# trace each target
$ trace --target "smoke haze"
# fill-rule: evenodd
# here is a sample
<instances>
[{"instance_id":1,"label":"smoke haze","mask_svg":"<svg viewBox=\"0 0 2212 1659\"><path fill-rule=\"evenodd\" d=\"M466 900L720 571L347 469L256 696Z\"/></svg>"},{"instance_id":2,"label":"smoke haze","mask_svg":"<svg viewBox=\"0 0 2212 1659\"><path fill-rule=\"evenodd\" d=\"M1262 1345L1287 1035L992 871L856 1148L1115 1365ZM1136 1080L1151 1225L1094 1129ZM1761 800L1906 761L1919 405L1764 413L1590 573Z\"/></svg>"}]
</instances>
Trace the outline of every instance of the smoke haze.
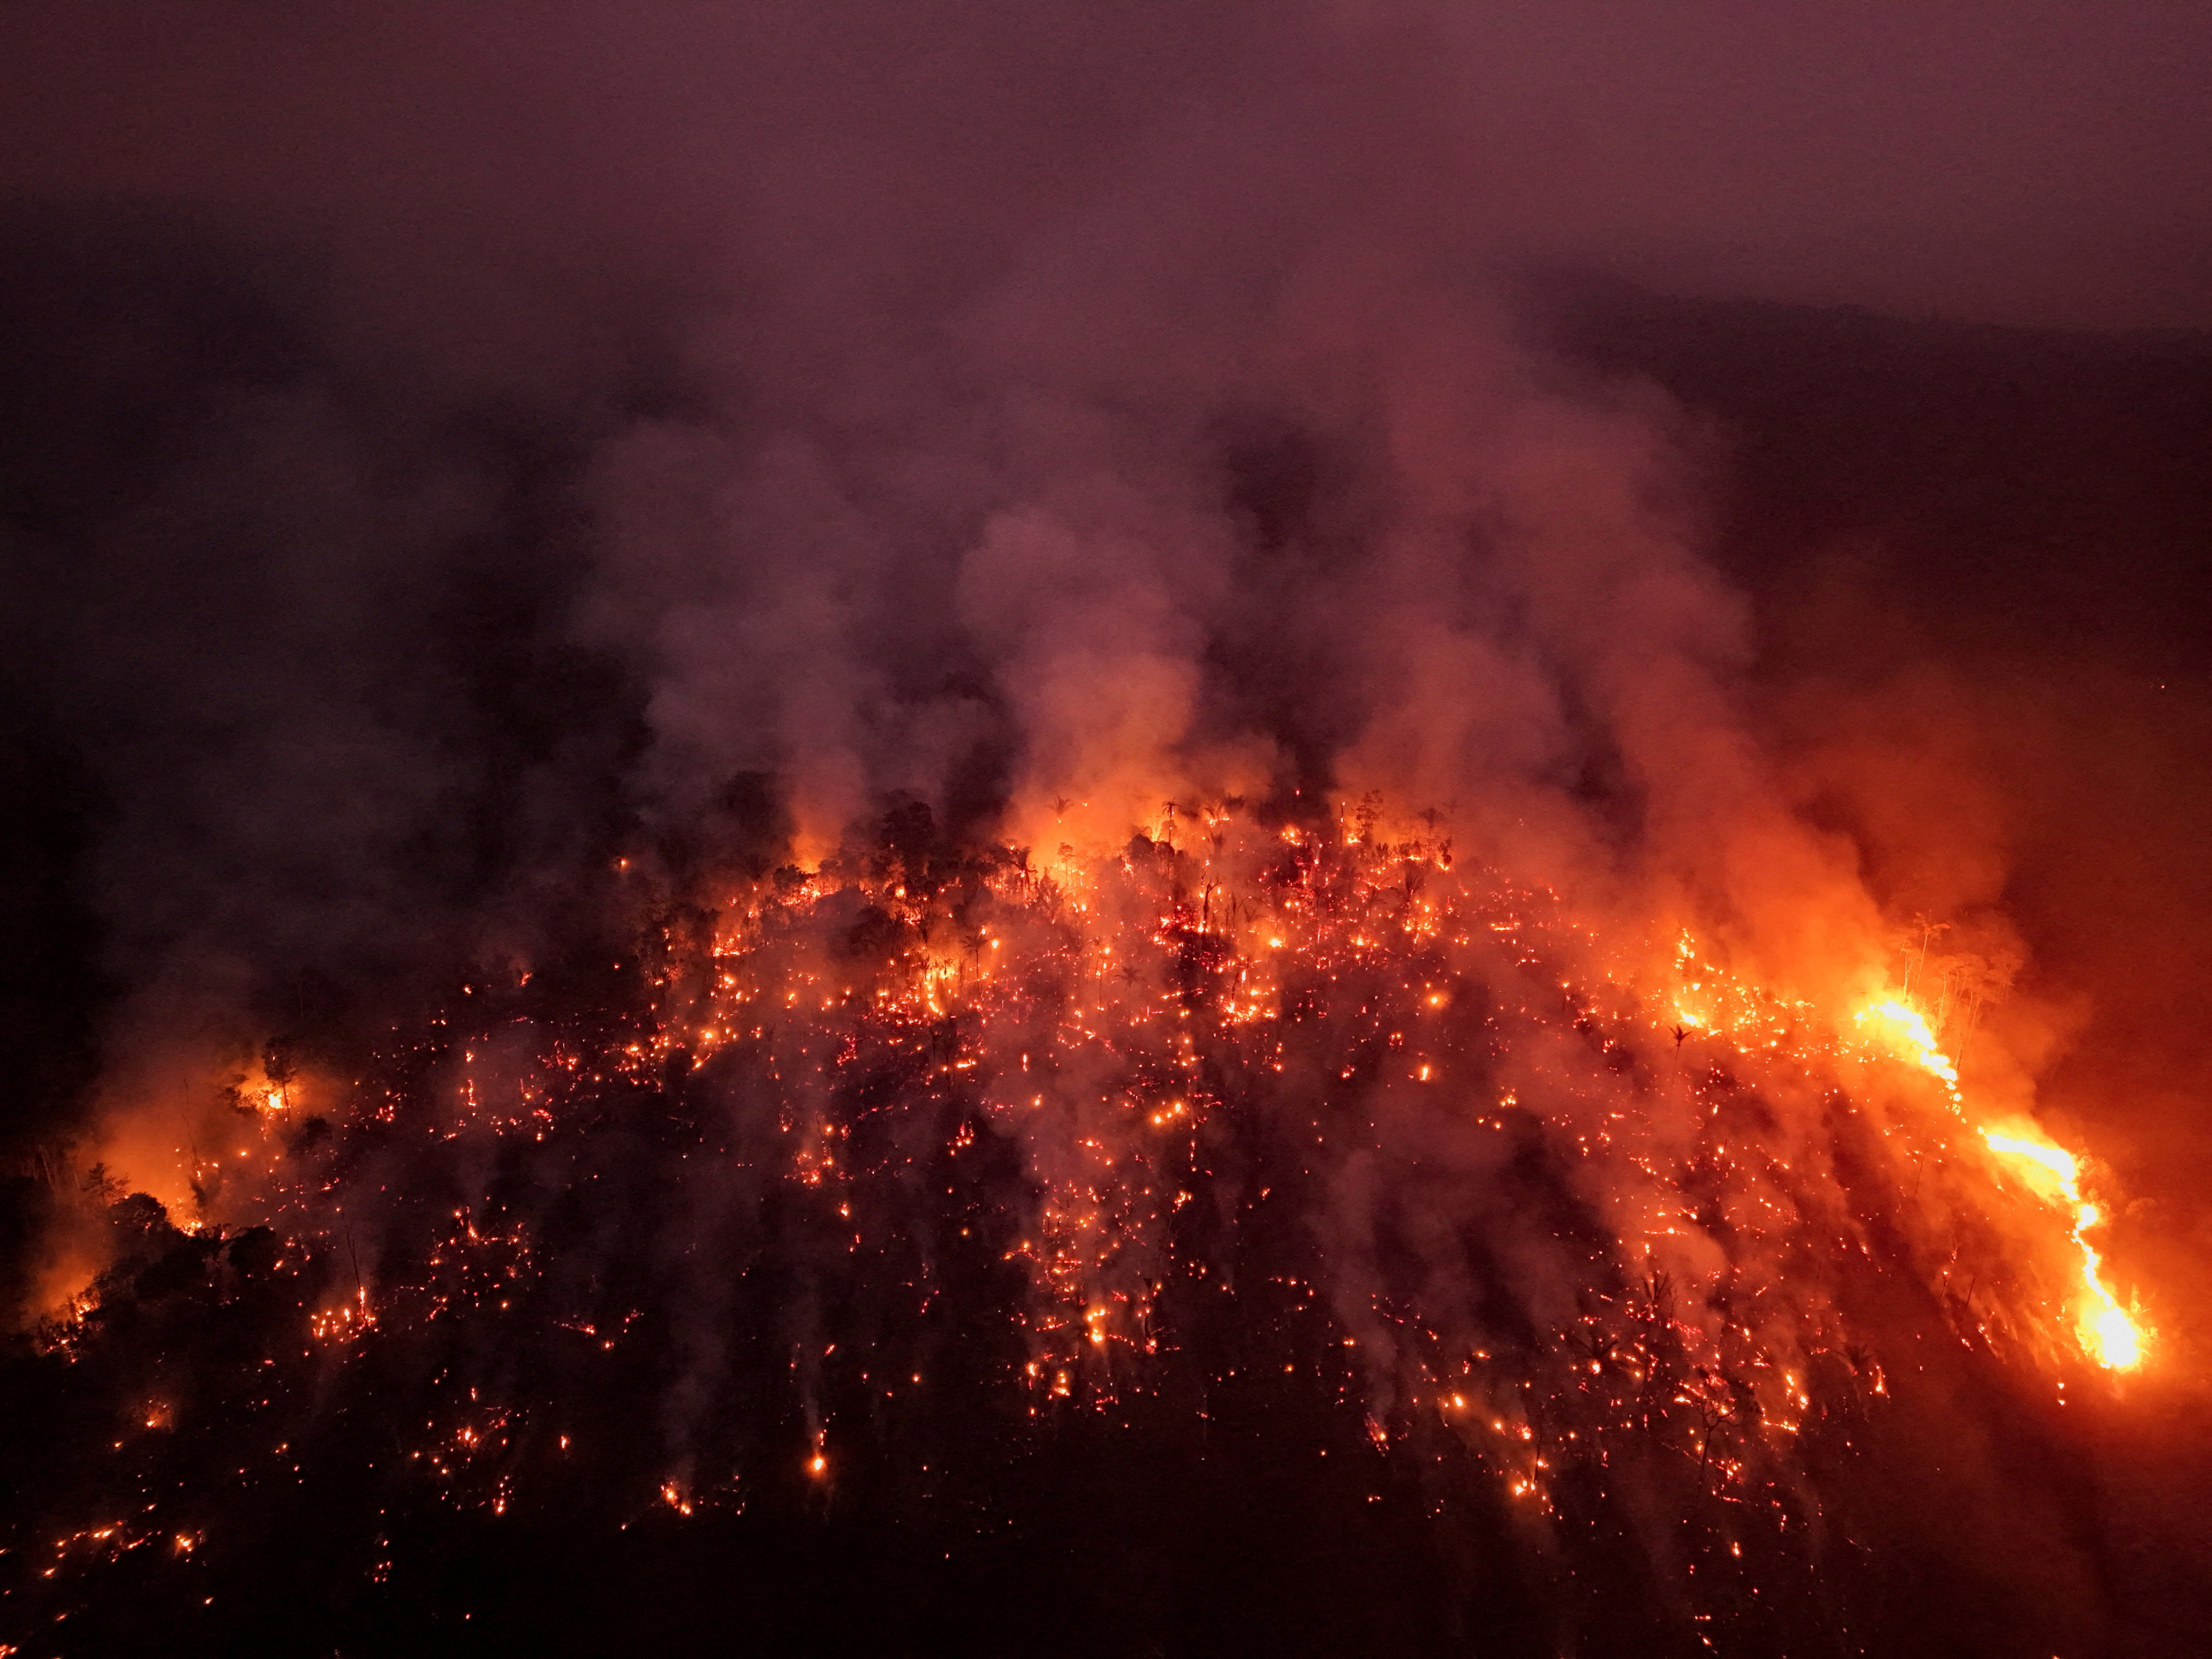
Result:
<instances>
[{"instance_id":1,"label":"smoke haze","mask_svg":"<svg viewBox=\"0 0 2212 1659\"><path fill-rule=\"evenodd\" d=\"M1362 841L1449 851L1650 963L1687 927L1729 971L1837 1012L1933 956L1990 993L1964 1072L1976 1098L2090 1152L2133 1198L2112 1249L2155 1310L2179 1469L2203 1462L2191 1385L2206 1138L2203 577L2212 128L2200 111L2211 23L2188 7L1555 7L1539 15L1411 6L716 7L433 9L80 7L31 18L1 82L18 118L0 170L9 429L0 457L0 576L21 958L7 983L17 1299L27 1321L143 1245L33 1194L89 1160L169 1207L241 1224L198 1164L235 1125L225 1086L303 1073L330 1116L392 1033L448 1019L454 995L593 997L669 917L835 859L853 883L759 948L793 974L866 987L885 890L1057 961L981 848L1025 848L1039 873L1102 867L1099 938L1185 900L1205 808L1243 803L1214 842L1224 892L1266 890L1282 830L1364 823ZM1651 1195L1612 1166L1587 1176L1394 1086L1361 1094L1375 1144L1314 1169L1296 1263L1362 1355L1350 1392L1380 1423L1422 1382L1394 1296L1468 1344L1572 1324L1582 1291L1630 1287L1579 1227L1629 1237ZM730 1438L731 1401L775 1354L897 1341L897 1318L842 1284L842 1237L785 1217L761 1168L784 1133L836 1114L731 1069L708 1080L740 1172L664 1177L665 1147L534 1172L541 1194L628 1179L563 1283L652 1279L671 1358L652 1382L653 1453L682 1474L772 1455L773 1413ZM2160 1573L2195 1550L2138 1451L2055 1493L2023 1471L2063 1434L1980 1372L1934 1363L1869 1488L1953 1437L1977 1571L2024 1607L1975 1651L2120 1629L2100 1502L2125 1510ZM1820 1231L1886 1175L1811 1082L1751 1070L1774 1172L1712 1197L1741 1239L1683 1238L1651 1274L1784 1276L1747 1215L1766 1205ZM512 1161L455 1118L451 1152L311 1153L349 1182L348 1273L392 1280L434 1209L488 1214ZM1063 1072L1050 1116L992 1140L995 1182L1038 1207L1085 1186L1115 1062ZM1484 1086L1567 1101L1578 1133L1670 1057L1631 1042L1603 1065L1538 1020ZM551 1015L513 1000L514 1030L392 1091L526 1092ZM1108 1219L1095 1296L1141 1305L1187 1236L1139 1204ZM1912 1250L1978 1261L1973 1196L1940 1180L1894 1218ZM1871 1323L1941 1318L1826 1265L1821 1294ZM1627 1554L1666 1577L1668 1475L1650 1474ZM1740 1322L1802 1369L1820 1297ZM1504 986L1527 961L1487 945L1451 958L1455 983ZM837 1386L822 1355L792 1382L817 1445ZM1220 1177L1222 1214L1258 1203L1277 1146ZM1318 1049L1267 1109L1285 1124L1325 1094ZM718 994L678 941L660 983L707 1011ZM1561 943L1544 959L1578 981L1616 970L1602 945ZM1028 1073L1031 1030L982 1038L993 1079ZM773 1262L775 1289L733 1291L702 1262ZM1704 1126L1683 1116L1650 1156L1695 1165ZM1574 1650L1535 1613L1501 1651ZM1901 1521L1890 1543L1915 1564L1952 1559ZM1680 1314L1725 1340L1739 1316L1719 1304Z\"/></svg>"}]
</instances>

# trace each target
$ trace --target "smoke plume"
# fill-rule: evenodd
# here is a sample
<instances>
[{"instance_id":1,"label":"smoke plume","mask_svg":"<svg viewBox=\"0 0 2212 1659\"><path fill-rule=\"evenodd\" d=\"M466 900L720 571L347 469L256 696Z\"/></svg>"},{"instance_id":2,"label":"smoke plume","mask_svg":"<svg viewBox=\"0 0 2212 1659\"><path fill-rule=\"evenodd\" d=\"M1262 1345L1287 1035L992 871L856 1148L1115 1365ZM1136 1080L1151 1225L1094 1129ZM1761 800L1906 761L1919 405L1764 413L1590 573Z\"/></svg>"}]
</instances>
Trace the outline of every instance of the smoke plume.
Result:
<instances>
[{"instance_id":1,"label":"smoke plume","mask_svg":"<svg viewBox=\"0 0 2212 1659\"><path fill-rule=\"evenodd\" d=\"M1717 357L1780 308L1704 321L1680 352L1621 276L1697 290L2064 322L2201 322L2200 224L2172 205L2212 154L2176 117L2197 24L2052 15L2026 70L1955 16L1908 74L1867 18L1820 8L1789 40L1714 7L1528 19L1373 6L720 8L510 13L45 18L14 77L53 155L7 164L3 642L25 962L6 982L17 1363L50 1423L35 1518L79 1577L155 1538L98 1530L84 1455L119 1411L168 1555L113 1604L116 1640L180 1595L195 1550L231 1595L306 1511L209 1498L216 1460L295 1457L332 1583L422 1582L450 1546L519 1573L477 1520L521 1516L546 1550L697 1519L770 1586L817 1527L903 1583L1018 1576L996 1528L1054 1559L1080 1493L1130 1594L1097 1618L1100 1650L1191 1650L1235 1588L1212 1522L1266 1490L1356 1545L1302 1606L1395 1651L1850 1651L1913 1627L1937 1582L1972 1581L1929 1638L1994 1654L2127 1632L2097 1483L2168 1527L2155 1478L2082 1450L2048 1386L2130 1433L2086 1322L2137 1316L2173 1356L2195 1340L2185 1301L2140 1315L2134 1264L2182 1260L2196 1209L2112 1216L2108 1160L2204 1157L2170 1114L2099 1104L2081 1066L2172 1012L2117 993L2121 930L2057 875L2085 845L2170 860L2191 788L2139 783L2187 751L2190 714L2143 720L2141 766L2100 755L2101 710L2141 714L2125 647L2039 687L2050 643L2023 599L1963 646L1926 621L1975 611L1918 543L1934 508L1873 522L1850 467L1919 501L1856 412L1756 405L1772 368ZM1207 1464L1182 1570L1142 1534L1171 1494L1115 1486L1117 1432L1157 1470ZM231 1636L404 1644L421 1628L332 1592ZM2051 805L2054 787L2143 792L2140 835ZM1902 1489L1939 1464L1957 1493L1958 1536L1932 1527ZM2138 1062L2169 1102L2188 1084L2170 1053ZM1404 1607L1352 1617L1366 1572ZM2050 211L1996 210L2033 177ZM1869 64L1890 103L1850 106Z\"/></svg>"}]
</instances>

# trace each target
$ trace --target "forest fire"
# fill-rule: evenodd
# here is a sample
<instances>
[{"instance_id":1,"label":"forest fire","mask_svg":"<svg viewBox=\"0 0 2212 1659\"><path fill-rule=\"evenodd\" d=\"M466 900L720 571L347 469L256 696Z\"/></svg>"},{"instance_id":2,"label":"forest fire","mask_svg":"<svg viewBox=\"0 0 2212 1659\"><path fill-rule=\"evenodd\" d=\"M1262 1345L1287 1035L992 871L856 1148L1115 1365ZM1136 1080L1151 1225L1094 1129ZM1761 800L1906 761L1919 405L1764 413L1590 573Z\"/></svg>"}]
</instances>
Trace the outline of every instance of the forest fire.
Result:
<instances>
[{"instance_id":1,"label":"forest fire","mask_svg":"<svg viewBox=\"0 0 2212 1659\"><path fill-rule=\"evenodd\" d=\"M2079 1186L2079 1164L2072 1154L2050 1143L1985 1127L1980 1132L1985 1145L2063 1204L2069 1216L2072 1237L2081 1255L2082 1306L2078 1326L2083 1348L2106 1369L2124 1370L2141 1363L2144 1336L2104 1281L2101 1255L2082 1235L2102 1219L2099 1207L2085 1200ZM1955 1113L1966 1116L1957 1066L1938 1048L1922 1014L1893 998L1864 1012L1893 1033L1917 1063L1944 1084Z\"/></svg>"},{"instance_id":2,"label":"forest fire","mask_svg":"<svg viewBox=\"0 0 2212 1659\"><path fill-rule=\"evenodd\" d=\"M18 7L0 70L20 140L0 153L0 1659L755 1654L898 1659L2172 1659L2212 1631L2212 7L1472 6L1452 0L974 0L171 6Z\"/></svg>"},{"instance_id":3,"label":"forest fire","mask_svg":"<svg viewBox=\"0 0 2212 1659\"><path fill-rule=\"evenodd\" d=\"M1217 1398L1265 1383L1313 1391L1385 1465L1439 1468L1438 1504L1500 1501L1569 1540L1633 1492L1666 1492L1722 1600L1696 1615L1713 1635L1811 1591L1824 1468L1882 1411L1909 1339L1881 1307L1905 1284L1966 1347L2027 1375L2138 1364L2143 1339L2107 1285L2074 1158L2052 1145L1979 1127L1926 1018L1900 999L1833 1014L1737 981L1679 928L1645 943L1577 923L1568 901L1457 858L1437 814L1393 833L1369 802L1328 821L1282 821L1232 803L1172 810L1118 849L1036 864L1022 849L945 842L919 808L892 813L872 845L725 883L713 905L626 869L649 929L581 1001L545 971L471 988L341 1085L308 1066L291 1088L244 1091L258 1156L194 1171L204 1212L171 1218L143 1197L115 1204L120 1261L51 1344L93 1371L177 1385L113 1450L140 1540L192 1539L191 1562L220 1554L227 1523L176 1446L381 1495L500 1518L567 1502L583 1466L606 1513L655 1506L686 1523L778 1503L778 1464L831 1502L830 1436L870 1448L833 1488L932 1491L964 1478L945 1423L1211 1422ZM121 1559L110 1532L80 1525L59 1547L71 1573ZM389 1581L390 1533L355 1515L361 1581ZM228 1360L173 1321L193 1304L246 1351ZM650 1422L620 1403L646 1388Z\"/></svg>"},{"instance_id":4,"label":"forest fire","mask_svg":"<svg viewBox=\"0 0 2212 1659\"><path fill-rule=\"evenodd\" d=\"M2143 1355L2144 1334L2105 1283L2101 1255L2082 1235L2103 1218L2099 1206L2084 1200L2079 1187L2077 1161L2061 1147L1985 1129L1983 1135L1989 1146L2032 1172L2042 1171L2057 1184L2057 1194L2071 1214L2072 1235L2082 1257L2081 1275L2086 1292L2080 1333L2085 1347L2106 1367L2120 1370L2137 1365Z\"/></svg>"}]
</instances>

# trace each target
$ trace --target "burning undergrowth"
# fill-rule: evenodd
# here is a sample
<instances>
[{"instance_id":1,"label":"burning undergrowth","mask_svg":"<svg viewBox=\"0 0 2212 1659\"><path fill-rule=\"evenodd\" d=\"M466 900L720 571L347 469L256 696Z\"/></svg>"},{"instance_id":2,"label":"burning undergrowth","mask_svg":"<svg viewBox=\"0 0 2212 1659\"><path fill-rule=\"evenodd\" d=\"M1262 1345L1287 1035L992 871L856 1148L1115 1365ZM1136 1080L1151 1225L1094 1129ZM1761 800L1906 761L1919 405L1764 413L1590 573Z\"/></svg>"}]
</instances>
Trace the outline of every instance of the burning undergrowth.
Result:
<instances>
[{"instance_id":1,"label":"burning undergrowth","mask_svg":"<svg viewBox=\"0 0 2212 1659\"><path fill-rule=\"evenodd\" d=\"M1631 939L1454 850L1446 818L1173 803L1118 850L1054 854L945 838L918 805L824 861L678 884L641 858L611 878L637 925L628 950L483 976L361 1050L279 1041L232 1085L223 1145L186 1145L191 1199L168 1206L99 1176L77 1207L107 1233L111 1265L20 1370L24 1466L6 1557L11 1619L82 1651L160 1626L170 1645L386 1648L480 1635L471 1613L557 1646L589 1631L681 1631L731 1581L745 1584L765 1639L787 1646L1010 1646L1042 1601L1076 1625L1054 1644L1083 1651L1179 1650L1243 1607L1227 1646L1388 1638L1401 1650L1852 1653L1899 1630L1898 1569L1874 1547L1885 1481L1960 1379L2033 1425L2032 1396L2095 1378L2097 1301L2057 1199L1972 1117L1921 1015L1905 1002L1868 1022L1741 981L1689 933ZM1223 1591L1244 1550L1313 1558L1303 1590L1262 1611ZM648 1609L592 1603L586 1565L618 1558L672 1585ZM869 1566L865 1607L823 1563L842 1545ZM1015 1554L1062 1565L1007 1591Z\"/></svg>"},{"instance_id":2,"label":"burning undergrowth","mask_svg":"<svg viewBox=\"0 0 2212 1659\"><path fill-rule=\"evenodd\" d=\"M55 921L114 981L33 1148L49 1325L9 1363L11 1495L0 1604L31 1647L340 1652L750 1642L769 1650L1188 1652L2047 1653L2105 1616L2077 1452L2148 1337L2105 1263L2097 1178L2033 1122L2033 1014L1962 1048L2017 949L1977 826L1908 902L1760 726L1753 606L1706 562L1712 437L1661 392L1533 354L1443 263L1340 243L1258 258L1231 223L1208 307L1091 254L1143 247L1148 207L1106 204L1069 255L1015 261L896 340L760 304L667 323L670 367L518 428L410 386L281 364L235 414L172 413L215 448L149 480L148 516L64 515L18 631L56 746L111 803L81 830L87 916ZM1885 925L1918 907L1960 920L1883 963Z\"/></svg>"}]
</instances>

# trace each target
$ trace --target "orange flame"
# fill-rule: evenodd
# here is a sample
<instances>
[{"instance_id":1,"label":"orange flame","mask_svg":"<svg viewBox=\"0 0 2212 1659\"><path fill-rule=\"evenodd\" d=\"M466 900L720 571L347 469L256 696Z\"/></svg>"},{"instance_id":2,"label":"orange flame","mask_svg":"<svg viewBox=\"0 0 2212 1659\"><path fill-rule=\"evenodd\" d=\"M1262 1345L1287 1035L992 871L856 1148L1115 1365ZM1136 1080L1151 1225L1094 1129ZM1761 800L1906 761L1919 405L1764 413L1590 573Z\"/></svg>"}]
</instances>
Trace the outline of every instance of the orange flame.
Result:
<instances>
[{"instance_id":1,"label":"orange flame","mask_svg":"<svg viewBox=\"0 0 2212 1659\"><path fill-rule=\"evenodd\" d=\"M2046 1173L2056 1182L2057 1192L2073 1214L2071 1235L2082 1259L2082 1276L2087 1292L2079 1327L2083 1346L2106 1369L2124 1370L2134 1367L2142 1358L2145 1336L2104 1281L2102 1255L2083 1235L2103 1218L2098 1206L2084 1200L2079 1186L2077 1162L2072 1155L2055 1146L1984 1129L1983 1139L1993 1151Z\"/></svg>"},{"instance_id":2,"label":"orange flame","mask_svg":"<svg viewBox=\"0 0 2212 1659\"><path fill-rule=\"evenodd\" d=\"M2079 1182L2079 1164L2075 1156L2056 1145L1983 1127L1982 1139L1992 1151L2010 1160L2033 1184L2046 1189L2071 1212L2070 1236L2081 1257L2082 1297L2077 1333L2085 1352L2107 1370L2130 1370L2142 1360L2147 1334L2121 1305L2104 1279L2102 1255L2084 1236L2103 1218L2100 1208L2084 1199ZM1939 1049L1923 1016L1905 1002L1890 998L1861 1012L1858 1021L1877 1020L1911 1053L1917 1063L1943 1084L1954 1112L1964 1118L1965 1103L1955 1062Z\"/></svg>"}]
</instances>

